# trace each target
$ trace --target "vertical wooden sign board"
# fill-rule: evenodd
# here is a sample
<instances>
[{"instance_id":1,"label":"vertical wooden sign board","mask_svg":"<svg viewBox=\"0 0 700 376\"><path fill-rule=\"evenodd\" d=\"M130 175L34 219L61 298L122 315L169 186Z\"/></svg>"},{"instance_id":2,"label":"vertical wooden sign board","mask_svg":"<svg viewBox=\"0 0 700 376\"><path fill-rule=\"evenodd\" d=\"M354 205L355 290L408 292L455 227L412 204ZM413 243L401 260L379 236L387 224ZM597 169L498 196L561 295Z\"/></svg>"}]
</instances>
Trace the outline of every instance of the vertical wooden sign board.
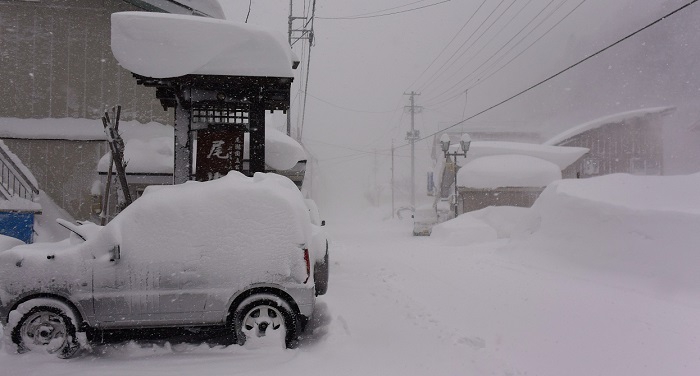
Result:
<instances>
[{"instance_id":1,"label":"vertical wooden sign board","mask_svg":"<svg viewBox=\"0 0 700 376\"><path fill-rule=\"evenodd\" d=\"M244 131L230 130L201 130L197 132L197 162L195 179L198 181L206 181L213 180L226 175L230 170L243 171L243 163Z\"/></svg>"}]
</instances>

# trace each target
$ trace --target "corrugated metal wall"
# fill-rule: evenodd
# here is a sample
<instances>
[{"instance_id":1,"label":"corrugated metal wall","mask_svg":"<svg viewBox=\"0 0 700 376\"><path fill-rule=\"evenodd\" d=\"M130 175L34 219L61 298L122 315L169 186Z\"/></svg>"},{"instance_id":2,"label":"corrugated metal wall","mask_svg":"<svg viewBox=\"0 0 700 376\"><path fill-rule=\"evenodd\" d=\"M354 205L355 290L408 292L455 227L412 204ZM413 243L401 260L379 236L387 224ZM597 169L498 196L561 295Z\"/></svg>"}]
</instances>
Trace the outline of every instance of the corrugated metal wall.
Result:
<instances>
[{"instance_id":1,"label":"corrugated metal wall","mask_svg":"<svg viewBox=\"0 0 700 376\"><path fill-rule=\"evenodd\" d=\"M172 113L164 111L155 97L155 89L137 86L131 73L120 67L112 55L110 45L110 16L112 12L135 10L139 9L118 0L45 0L34 2L0 0L0 103L0 117L35 118L55 118L70 117L95 119L100 117L105 107L119 104L123 106L123 119L172 123Z\"/></svg>"}]
</instances>

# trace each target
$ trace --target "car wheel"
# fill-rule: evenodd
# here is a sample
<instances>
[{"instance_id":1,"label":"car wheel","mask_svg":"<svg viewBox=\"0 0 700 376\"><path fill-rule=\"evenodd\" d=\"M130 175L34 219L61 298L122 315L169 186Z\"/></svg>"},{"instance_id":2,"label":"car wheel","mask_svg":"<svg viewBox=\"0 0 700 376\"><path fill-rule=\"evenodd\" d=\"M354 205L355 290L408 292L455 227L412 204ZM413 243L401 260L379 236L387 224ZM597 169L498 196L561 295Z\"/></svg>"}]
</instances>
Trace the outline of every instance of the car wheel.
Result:
<instances>
[{"instance_id":1,"label":"car wheel","mask_svg":"<svg viewBox=\"0 0 700 376\"><path fill-rule=\"evenodd\" d=\"M326 252L324 257L323 262L319 262L315 264L314 269L314 274L315 290L316 296L324 295L327 291L328 287L329 273L329 263L328 242L326 242Z\"/></svg>"},{"instance_id":2,"label":"car wheel","mask_svg":"<svg viewBox=\"0 0 700 376\"><path fill-rule=\"evenodd\" d=\"M272 294L254 294L241 302L235 312L233 322L236 340L239 345L251 344L273 344L277 341L287 347L293 347L296 342L298 320L296 314L284 300Z\"/></svg>"},{"instance_id":3,"label":"car wheel","mask_svg":"<svg viewBox=\"0 0 700 376\"><path fill-rule=\"evenodd\" d=\"M42 351L51 354L55 354L57 357L65 359L73 357L80 350L80 344L76 335L76 327L74 322L64 310L53 306L35 306L23 315L11 333L11 340L17 347L18 353L24 353L30 351Z\"/></svg>"}]
</instances>

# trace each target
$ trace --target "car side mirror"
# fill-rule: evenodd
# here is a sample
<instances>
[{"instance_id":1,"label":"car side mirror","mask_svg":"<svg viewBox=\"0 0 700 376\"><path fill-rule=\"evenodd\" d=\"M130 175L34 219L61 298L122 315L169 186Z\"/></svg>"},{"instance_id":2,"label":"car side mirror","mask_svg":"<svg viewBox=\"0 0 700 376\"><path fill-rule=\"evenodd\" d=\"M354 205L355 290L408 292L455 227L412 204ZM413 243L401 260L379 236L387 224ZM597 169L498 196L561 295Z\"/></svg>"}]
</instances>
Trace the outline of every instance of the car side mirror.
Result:
<instances>
[{"instance_id":1,"label":"car side mirror","mask_svg":"<svg viewBox=\"0 0 700 376\"><path fill-rule=\"evenodd\" d=\"M326 221L324 220L321 221L321 226L325 226L326 225Z\"/></svg>"},{"instance_id":2,"label":"car side mirror","mask_svg":"<svg viewBox=\"0 0 700 376\"><path fill-rule=\"evenodd\" d=\"M119 245L115 245L109 252L110 258L110 262L116 262L121 259L120 247Z\"/></svg>"}]
</instances>

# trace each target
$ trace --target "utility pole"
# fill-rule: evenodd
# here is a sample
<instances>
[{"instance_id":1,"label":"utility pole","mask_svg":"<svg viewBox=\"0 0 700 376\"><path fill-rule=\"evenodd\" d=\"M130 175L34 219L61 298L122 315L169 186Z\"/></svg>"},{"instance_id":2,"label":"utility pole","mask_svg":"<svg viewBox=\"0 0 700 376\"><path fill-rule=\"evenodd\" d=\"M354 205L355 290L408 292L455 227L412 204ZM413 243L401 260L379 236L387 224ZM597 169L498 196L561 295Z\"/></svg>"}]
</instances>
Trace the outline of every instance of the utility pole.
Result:
<instances>
[{"instance_id":1,"label":"utility pole","mask_svg":"<svg viewBox=\"0 0 700 376\"><path fill-rule=\"evenodd\" d=\"M394 189L394 141L392 138L391 153L391 191L392 213L392 218L394 218L395 210Z\"/></svg>"},{"instance_id":2,"label":"utility pole","mask_svg":"<svg viewBox=\"0 0 700 376\"><path fill-rule=\"evenodd\" d=\"M309 52L314 40L313 22L310 21L314 18L315 8L315 0L313 7L312 14L307 17L303 17L293 16L293 0L290 0L288 23L288 42L291 48L297 41L304 39L309 40ZM291 109L287 111L287 135L291 137ZM294 29L294 21L300 20L304 21L300 29Z\"/></svg>"},{"instance_id":3,"label":"utility pole","mask_svg":"<svg viewBox=\"0 0 700 376\"><path fill-rule=\"evenodd\" d=\"M406 140L410 141L411 149L411 206L415 212L415 141L420 138L420 132L415 129L415 113L421 111L421 107L415 105L415 96L420 95L420 94L413 91L409 93L403 93L410 96L410 106L407 107L411 114L411 130L407 133Z\"/></svg>"}]
</instances>

